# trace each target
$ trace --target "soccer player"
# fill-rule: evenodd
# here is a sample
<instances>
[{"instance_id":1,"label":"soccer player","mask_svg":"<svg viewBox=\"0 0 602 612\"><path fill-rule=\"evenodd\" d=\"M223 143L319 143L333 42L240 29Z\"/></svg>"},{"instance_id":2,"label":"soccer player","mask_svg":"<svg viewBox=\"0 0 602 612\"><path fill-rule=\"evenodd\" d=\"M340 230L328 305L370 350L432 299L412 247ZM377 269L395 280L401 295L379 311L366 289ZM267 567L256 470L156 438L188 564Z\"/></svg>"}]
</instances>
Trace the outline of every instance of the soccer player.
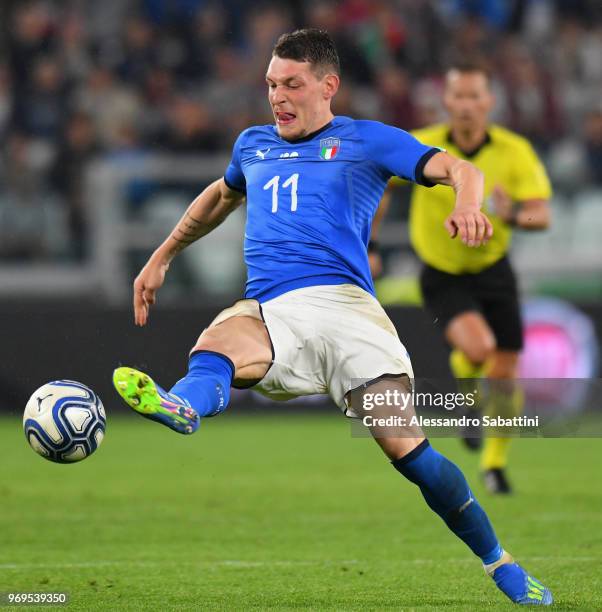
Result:
<instances>
[{"instance_id":1,"label":"soccer player","mask_svg":"<svg viewBox=\"0 0 602 612\"><path fill-rule=\"evenodd\" d=\"M251 386L272 398L284 399L307 394L328 393L349 417L362 413L362 403L349 400L355 380L361 394L378 389L408 394L412 370L408 355L385 312L374 297L366 250L372 218L389 178L395 174L426 185L440 183L456 192L456 206L447 219L448 233L475 247L491 237L491 227L481 208L483 175L469 163L421 143L403 131L376 122L333 116L330 107L339 85L339 59L329 34L318 30L301 30L279 37L266 73L269 101L276 124L247 128L237 139L227 171L196 198L168 238L155 251L134 282L135 323L144 326L173 256L213 229L246 199L247 213L244 253L248 271L246 297L221 313L200 336L191 352L188 373L167 393L149 375L124 366L115 370L113 378L116 389L132 409L181 433L194 433L202 417L213 416L227 408L231 386ZM419 487L428 505L481 560L498 587L515 603L546 605L552 602L551 592L531 576L503 550L486 515L457 466L433 449L419 429L407 429L402 435L381 437L375 428L372 434L396 470Z\"/></svg>"},{"instance_id":2,"label":"soccer player","mask_svg":"<svg viewBox=\"0 0 602 612\"><path fill-rule=\"evenodd\" d=\"M414 187L410 210L410 237L414 250L423 263L420 281L424 302L437 321L451 347L450 366L457 379L472 379L487 376L493 383L485 408L490 415L514 416L522 410L523 396L520 389L510 381L516 378L519 353L522 347L522 328L516 278L507 256L513 228L539 230L548 227L550 214L548 205L551 189L545 170L527 140L515 133L489 122L489 115L495 103L488 72L477 64L467 63L454 66L446 74L444 102L450 122L415 130L412 135L426 144L444 149L457 158L468 160L484 173L485 197L494 231L491 241L474 249L459 241L450 242L444 224L454 205L454 195L450 190L439 186L429 190L419 187ZM505 472L511 438L487 436L481 457L481 469L487 489L492 493L509 494L511 488ZM465 440L469 448L478 449L482 443L476 431L469 431ZM386 193L381 209L386 208L391 193ZM376 262L372 269L379 271L378 258L373 255ZM375 224L371 235L375 240L377 228Z\"/></svg>"}]
</instances>

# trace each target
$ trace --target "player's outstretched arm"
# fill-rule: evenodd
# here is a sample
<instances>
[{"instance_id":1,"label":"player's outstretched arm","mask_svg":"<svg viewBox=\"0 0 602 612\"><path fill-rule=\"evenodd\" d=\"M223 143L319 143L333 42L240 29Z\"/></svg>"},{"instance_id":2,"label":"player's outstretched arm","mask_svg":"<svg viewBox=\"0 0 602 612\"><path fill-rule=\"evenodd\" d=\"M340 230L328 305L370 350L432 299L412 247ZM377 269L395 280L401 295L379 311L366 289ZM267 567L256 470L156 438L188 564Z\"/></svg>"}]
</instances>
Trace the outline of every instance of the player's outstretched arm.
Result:
<instances>
[{"instance_id":1,"label":"player's outstretched arm","mask_svg":"<svg viewBox=\"0 0 602 612\"><path fill-rule=\"evenodd\" d=\"M241 204L244 199L244 194L228 188L222 177L209 186L194 200L168 237L153 253L134 281L134 294L133 298L135 319L135 324L141 326L145 325L148 319L149 307L156 302L156 292L163 284L166 273L173 258L181 251L189 245L210 232L223 222L228 215Z\"/></svg>"},{"instance_id":2,"label":"player's outstretched arm","mask_svg":"<svg viewBox=\"0 0 602 612\"><path fill-rule=\"evenodd\" d=\"M468 162L454 157L445 152L441 151L431 157L424 168L423 173L426 178L435 183L451 186L454 190L456 195L456 204L454 210L445 221L445 226L452 239L458 235L465 244L471 247L477 247L487 242L493 234L493 228L488 218L480 209L483 201L484 183L483 174L474 166Z\"/></svg>"}]
</instances>

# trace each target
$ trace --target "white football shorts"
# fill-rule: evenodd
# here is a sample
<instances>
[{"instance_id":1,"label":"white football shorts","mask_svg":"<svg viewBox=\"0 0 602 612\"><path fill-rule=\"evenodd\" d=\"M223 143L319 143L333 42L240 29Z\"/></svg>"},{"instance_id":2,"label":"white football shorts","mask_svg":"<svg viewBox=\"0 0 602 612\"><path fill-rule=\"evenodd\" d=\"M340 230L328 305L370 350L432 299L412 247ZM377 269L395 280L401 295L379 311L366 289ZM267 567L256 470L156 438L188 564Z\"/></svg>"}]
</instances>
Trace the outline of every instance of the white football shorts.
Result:
<instances>
[{"instance_id":1,"label":"white football shorts","mask_svg":"<svg viewBox=\"0 0 602 612\"><path fill-rule=\"evenodd\" d=\"M364 382L372 380L386 374L398 375L405 374L413 380L413 373L410 358L393 325L381 305L371 294L353 284L313 286L290 291L259 305L256 300L242 300L218 315L211 325L216 325L233 316L263 317L272 343L273 363L262 380L251 388L275 400L287 400L300 396L319 394L328 394L347 416L357 417L348 407L345 397L347 393Z\"/></svg>"}]
</instances>

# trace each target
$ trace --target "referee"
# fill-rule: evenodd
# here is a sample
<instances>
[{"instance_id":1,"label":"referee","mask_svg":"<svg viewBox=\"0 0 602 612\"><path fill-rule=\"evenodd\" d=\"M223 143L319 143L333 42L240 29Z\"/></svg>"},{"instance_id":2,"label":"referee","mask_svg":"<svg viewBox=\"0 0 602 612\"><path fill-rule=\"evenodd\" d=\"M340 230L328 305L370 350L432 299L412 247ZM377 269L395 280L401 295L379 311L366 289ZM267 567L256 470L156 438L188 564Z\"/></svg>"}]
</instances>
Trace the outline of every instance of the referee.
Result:
<instances>
[{"instance_id":1,"label":"referee","mask_svg":"<svg viewBox=\"0 0 602 612\"><path fill-rule=\"evenodd\" d=\"M513 229L540 230L548 226L550 219L548 200L551 195L551 187L543 165L526 139L500 126L489 123L488 119L495 102L487 70L476 64L465 63L452 66L446 74L444 103L450 121L413 131L414 135L424 144L440 147L460 158L468 160L485 174L485 207L494 228L493 237L486 245L471 249L459 240L450 241L443 223L454 206L454 192L441 186L427 188L417 185L412 193L410 215L410 240L423 265L420 280L424 303L440 326L451 348L450 367L457 378L515 379L522 342L522 327L516 277L507 256ZM486 487L491 493L511 493L506 471L510 438L486 437L481 458L481 467ZM491 415L512 416L521 413L523 398L517 386L505 382L493 385L483 409ZM378 223L389 201L386 195L373 228L374 245ZM469 448L481 448L481 439L466 436L465 441ZM370 259L378 270L379 259L373 255Z\"/></svg>"}]
</instances>

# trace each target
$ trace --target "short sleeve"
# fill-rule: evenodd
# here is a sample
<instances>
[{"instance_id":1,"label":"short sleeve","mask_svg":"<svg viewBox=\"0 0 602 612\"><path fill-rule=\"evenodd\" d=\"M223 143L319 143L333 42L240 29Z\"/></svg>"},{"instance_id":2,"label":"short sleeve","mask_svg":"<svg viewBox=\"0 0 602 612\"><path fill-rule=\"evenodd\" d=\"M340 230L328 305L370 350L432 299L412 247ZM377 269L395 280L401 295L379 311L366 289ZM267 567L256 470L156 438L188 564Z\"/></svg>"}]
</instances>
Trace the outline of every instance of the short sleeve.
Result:
<instances>
[{"instance_id":1,"label":"short sleeve","mask_svg":"<svg viewBox=\"0 0 602 612\"><path fill-rule=\"evenodd\" d=\"M443 150L437 147L431 147L423 144L408 132L376 121L357 121L357 127L363 142L364 148L369 159L375 163L392 176L396 176L426 186L433 186L434 184L424 177L423 171L426 164L432 156Z\"/></svg>"},{"instance_id":2,"label":"short sleeve","mask_svg":"<svg viewBox=\"0 0 602 612\"><path fill-rule=\"evenodd\" d=\"M242 132L238 137L234 145L231 160L224 175L224 183L231 189L246 194L246 180L242 169L241 158L241 152L240 150L245 136L245 132Z\"/></svg>"},{"instance_id":3,"label":"short sleeve","mask_svg":"<svg viewBox=\"0 0 602 612\"><path fill-rule=\"evenodd\" d=\"M517 201L523 201L531 199L550 199L552 191L550 182L545 169L532 147L527 141L523 141L513 156L514 161L512 177L513 179L510 194L513 199Z\"/></svg>"}]
</instances>

